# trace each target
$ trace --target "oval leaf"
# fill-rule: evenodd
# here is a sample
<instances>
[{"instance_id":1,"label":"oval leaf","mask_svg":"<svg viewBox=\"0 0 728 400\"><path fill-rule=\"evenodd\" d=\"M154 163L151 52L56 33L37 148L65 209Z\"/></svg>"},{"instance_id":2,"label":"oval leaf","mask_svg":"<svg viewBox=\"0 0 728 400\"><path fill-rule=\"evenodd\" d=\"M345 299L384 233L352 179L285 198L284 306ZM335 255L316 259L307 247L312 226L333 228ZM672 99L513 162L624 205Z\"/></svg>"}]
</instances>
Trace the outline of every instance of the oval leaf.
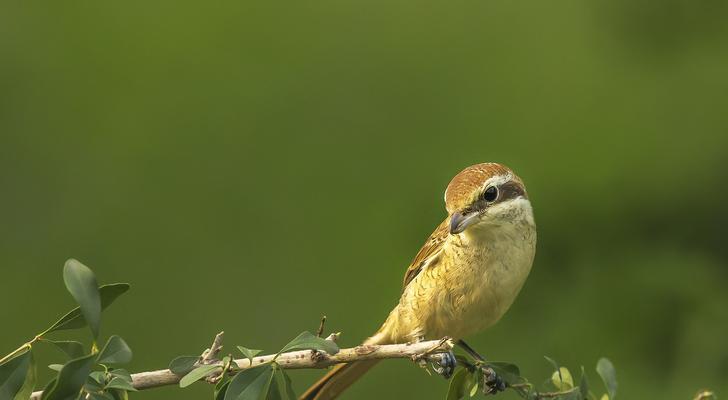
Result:
<instances>
[{"instance_id":1,"label":"oval leaf","mask_svg":"<svg viewBox=\"0 0 728 400\"><path fill-rule=\"evenodd\" d=\"M102 371L94 371L89 374L90 381L93 381L95 384L102 387L105 386L107 380L106 373ZM88 383L89 381L87 381L87 385Z\"/></svg>"},{"instance_id":2,"label":"oval leaf","mask_svg":"<svg viewBox=\"0 0 728 400\"><path fill-rule=\"evenodd\" d=\"M96 379L89 376L85 384L84 385L83 390L87 392L98 392L103 391L103 386L104 388L105 383L101 383Z\"/></svg>"},{"instance_id":3,"label":"oval leaf","mask_svg":"<svg viewBox=\"0 0 728 400\"><path fill-rule=\"evenodd\" d=\"M95 360L95 355L91 354L80 358L72 360L65 364L59 373L53 386L49 391L46 398L46 393L44 392L44 399L53 400L65 400L76 399L82 387L85 384Z\"/></svg>"},{"instance_id":4,"label":"oval leaf","mask_svg":"<svg viewBox=\"0 0 728 400\"><path fill-rule=\"evenodd\" d=\"M46 400L49 396L52 391L52 390L56 383L56 378L52 378L46 385L42 391L41 398L41 400Z\"/></svg>"},{"instance_id":5,"label":"oval leaf","mask_svg":"<svg viewBox=\"0 0 728 400\"><path fill-rule=\"evenodd\" d=\"M455 373L450 380L448 391L446 396L446 400L458 400L464 397L466 393L468 393L472 384L472 377L470 372L465 368L459 368Z\"/></svg>"},{"instance_id":6,"label":"oval leaf","mask_svg":"<svg viewBox=\"0 0 728 400\"><path fill-rule=\"evenodd\" d=\"M252 400L265 399L270 389L273 372L272 364L268 363L255 367L244 370L235 375L228 386L225 395L224 400Z\"/></svg>"},{"instance_id":7,"label":"oval leaf","mask_svg":"<svg viewBox=\"0 0 728 400\"><path fill-rule=\"evenodd\" d=\"M237 346L238 350L249 359L251 367L253 364L253 358L257 355L262 352L262 350L254 349L249 349L245 347L241 346Z\"/></svg>"},{"instance_id":8,"label":"oval leaf","mask_svg":"<svg viewBox=\"0 0 728 400\"><path fill-rule=\"evenodd\" d=\"M63 352L71 359L82 357L85 353L84 347L82 343L75 341L56 341L45 339L40 339L41 342L50 343L54 345Z\"/></svg>"},{"instance_id":9,"label":"oval leaf","mask_svg":"<svg viewBox=\"0 0 728 400\"><path fill-rule=\"evenodd\" d=\"M37 376L36 365L34 357L31 351L29 351L30 355L30 365L27 372L24 383L20 390L16 394L14 400L26 400L30 398L33 391L35 387L37 380Z\"/></svg>"},{"instance_id":10,"label":"oval leaf","mask_svg":"<svg viewBox=\"0 0 728 400\"><path fill-rule=\"evenodd\" d=\"M560 367L558 372L554 371L551 378L552 382L557 389L561 391L571 390L574 387L573 378L569 370L565 367Z\"/></svg>"},{"instance_id":11,"label":"oval leaf","mask_svg":"<svg viewBox=\"0 0 728 400\"><path fill-rule=\"evenodd\" d=\"M279 353L298 350L313 350L324 351L329 354L336 354L339 350L338 346L332 341L324 339L314 335L307 331L304 331L286 345L283 348Z\"/></svg>"},{"instance_id":12,"label":"oval leaf","mask_svg":"<svg viewBox=\"0 0 728 400\"><path fill-rule=\"evenodd\" d=\"M0 399L13 399L22 389L26 381L31 366L32 358L31 351L27 350L21 354L14 357L0 365Z\"/></svg>"},{"instance_id":13,"label":"oval leaf","mask_svg":"<svg viewBox=\"0 0 728 400\"><path fill-rule=\"evenodd\" d=\"M220 380L216 385L214 391L214 399L217 400L223 400L230 382L230 380Z\"/></svg>"},{"instance_id":14,"label":"oval leaf","mask_svg":"<svg viewBox=\"0 0 728 400\"><path fill-rule=\"evenodd\" d=\"M606 358L601 358L598 362L596 368L597 373L599 374L603 381L607 390L610 400L612 400L615 398L617 390L617 386L616 372L614 367L610 360Z\"/></svg>"},{"instance_id":15,"label":"oval leaf","mask_svg":"<svg viewBox=\"0 0 728 400\"><path fill-rule=\"evenodd\" d=\"M181 379L179 385L182 388L186 387L207 376L214 372L218 372L222 371L222 367L218 365L203 365L198 367L190 372Z\"/></svg>"},{"instance_id":16,"label":"oval leaf","mask_svg":"<svg viewBox=\"0 0 728 400\"><path fill-rule=\"evenodd\" d=\"M86 321L81 312L80 307L76 307L63 316L50 327L45 330L40 336L44 335L51 332L60 330L77 329L86 326ZM120 296L130 289L130 285L127 283L114 283L112 284L103 285L98 288L101 301L101 309L104 310L116 300Z\"/></svg>"},{"instance_id":17,"label":"oval leaf","mask_svg":"<svg viewBox=\"0 0 728 400\"><path fill-rule=\"evenodd\" d=\"M99 354L98 359L98 363L105 364L121 364L130 362L132 359L132 351L123 339L116 335L111 336L102 350Z\"/></svg>"},{"instance_id":18,"label":"oval leaf","mask_svg":"<svg viewBox=\"0 0 728 400\"><path fill-rule=\"evenodd\" d=\"M110 382L106 386L106 388L111 389L119 389L129 391L137 391L130 382L125 379L118 377L113 377Z\"/></svg>"},{"instance_id":19,"label":"oval leaf","mask_svg":"<svg viewBox=\"0 0 728 400\"><path fill-rule=\"evenodd\" d=\"M580 392L582 396L583 399L588 399L589 392L588 381L583 365L581 368L581 376L579 386Z\"/></svg>"},{"instance_id":20,"label":"oval leaf","mask_svg":"<svg viewBox=\"0 0 728 400\"><path fill-rule=\"evenodd\" d=\"M510 363L502 362L489 362L487 365L492 368L495 373L507 384L512 385L524 382L524 378L520 377L520 371L519 367L514 364Z\"/></svg>"},{"instance_id":21,"label":"oval leaf","mask_svg":"<svg viewBox=\"0 0 728 400\"><path fill-rule=\"evenodd\" d=\"M130 373L127 370L123 369L115 369L108 372L114 377L119 377L131 383L133 380Z\"/></svg>"},{"instance_id":22,"label":"oval leaf","mask_svg":"<svg viewBox=\"0 0 728 400\"><path fill-rule=\"evenodd\" d=\"M297 400L297 396L293 390L291 380L284 370L282 368L274 367L273 383L271 384L270 393L268 399L271 400Z\"/></svg>"},{"instance_id":23,"label":"oval leaf","mask_svg":"<svg viewBox=\"0 0 728 400\"><path fill-rule=\"evenodd\" d=\"M183 376L187 374L194 369L196 364L200 358L197 356L181 356L176 358L171 361L168 367L174 374L179 376Z\"/></svg>"},{"instance_id":24,"label":"oval leaf","mask_svg":"<svg viewBox=\"0 0 728 400\"><path fill-rule=\"evenodd\" d=\"M101 313L101 304L98 286L94 273L87 267L74 259L70 259L65 263L63 271L63 276L66 287L79 305L81 312L88 324L95 338L99 336Z\"/></svg>"},{"instance_id":25,"label":"oval leaf","mask_svg":"<svg viewBox=\"0 0 728 400\"><path fill-rule=\"evenodd\" d=\"M562 379L561 374L560 367L558 363L553 359L547 356L544 356L544 357L553 367L555 372L557 372L560 380Z\"/></svg>"}]
</instances>

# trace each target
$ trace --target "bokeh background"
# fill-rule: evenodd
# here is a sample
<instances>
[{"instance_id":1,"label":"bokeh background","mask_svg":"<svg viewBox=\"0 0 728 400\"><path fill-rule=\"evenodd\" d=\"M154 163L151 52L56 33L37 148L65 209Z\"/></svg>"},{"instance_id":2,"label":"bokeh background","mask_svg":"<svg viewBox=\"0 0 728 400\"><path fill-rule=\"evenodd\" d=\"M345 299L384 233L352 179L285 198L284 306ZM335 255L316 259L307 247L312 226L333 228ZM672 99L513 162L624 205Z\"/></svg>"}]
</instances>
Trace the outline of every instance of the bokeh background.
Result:
<instances>
[{"instance_id":1,"label":"bokeh background","mask_svg":"<svg viewBox=\"0 0 728 400\"><path fill-rule=\"evenodd\" d=\"M0 321L0 353L10 351L74 305L60 278L63 261L73 256L95 269L101 282L130 281L133 290L104 314L103 334L122 334L136 352L131 371L162 368L177 354L199 354L219 330L226 330L227 344L274 350L303 330L316 330L321 314L329 316L328 328L343 332L342 345L355 345L376 329L399 295L403 271L426 237L445 215L441 195L450 178L467 164L495 160L511 166L526 181L539 224L539 246L534 268L518 300L500 324L470 341L489 358L514 362L536 383L550 375L546 354L577 371L582 364L591 372L600 355L610 357L617 368L621 398L689 399L701 387L728 397L728 252L725 240L728 215L728 3L719 0L461 1L146 2L134 1L3 2L0 17ZM444 398L447 383L403 361L386 362L348 392L346 398ZM197 385L189 389L165 388L132 396L139 399L200 399L211 394L209 386ZM300 391L321 372L295 372L295 387ZM42 350L45 364L62 360L56 350ZM591 386L602 390L596 374L592 372Z\"/></svg>"}]
</instances>

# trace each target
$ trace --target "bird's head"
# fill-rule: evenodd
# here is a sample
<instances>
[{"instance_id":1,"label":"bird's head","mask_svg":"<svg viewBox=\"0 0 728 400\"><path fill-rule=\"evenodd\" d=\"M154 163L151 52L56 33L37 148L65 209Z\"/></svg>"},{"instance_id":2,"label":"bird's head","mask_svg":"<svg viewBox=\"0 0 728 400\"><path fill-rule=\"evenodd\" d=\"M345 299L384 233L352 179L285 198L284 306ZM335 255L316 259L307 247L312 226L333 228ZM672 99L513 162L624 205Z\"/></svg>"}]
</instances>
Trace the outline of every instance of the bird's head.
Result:
<instances>
[{"instance_id":1,"label":"bird's head","mask_svg":"<svg viewBox=\"0 0 728 400\"><path fill-rule=\"evenodd\" d=\"M468 231L474 231L524 222L533 224L533 217L531 207L525 187L521 179L506 166L495 163L482 163L468 167L456 175L449 184L445 192L445 201L450 220L450 234L455 235Z\"/></svg>"}]
</instances>

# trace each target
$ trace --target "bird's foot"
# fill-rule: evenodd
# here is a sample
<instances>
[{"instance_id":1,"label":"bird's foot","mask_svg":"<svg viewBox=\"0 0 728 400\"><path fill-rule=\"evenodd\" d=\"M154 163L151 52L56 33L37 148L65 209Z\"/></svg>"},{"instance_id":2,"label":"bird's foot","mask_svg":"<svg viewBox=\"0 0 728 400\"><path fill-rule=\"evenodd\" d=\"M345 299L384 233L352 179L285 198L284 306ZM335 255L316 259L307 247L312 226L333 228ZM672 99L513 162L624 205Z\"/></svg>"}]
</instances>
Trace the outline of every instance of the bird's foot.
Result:
<instances>
[{"instance_id":1,"label":"bird's foot","mask_svg":"<svg viewBox=\"0 0 728 400\"><path fill-rule=\"evenodd\" d=\"M432 355L429 358L431 362L431 366L433 371L444 378L449 379L453 374L457 365L457 361L453 352L451 351L445 353L440 353Z\"/></svg>"},{"instance_id":2,"label":"bird's foot","mask_svg":"<svg viewBox=\"0 0 728 400\"><path fill-rule=\"evenodd\" d=\"M492 394L496 394L505 390L507 386L500 376L490 367L486 365L482 370L483 372L484 380L483 391L485 395Z\"/></svg>"}]
</instances>

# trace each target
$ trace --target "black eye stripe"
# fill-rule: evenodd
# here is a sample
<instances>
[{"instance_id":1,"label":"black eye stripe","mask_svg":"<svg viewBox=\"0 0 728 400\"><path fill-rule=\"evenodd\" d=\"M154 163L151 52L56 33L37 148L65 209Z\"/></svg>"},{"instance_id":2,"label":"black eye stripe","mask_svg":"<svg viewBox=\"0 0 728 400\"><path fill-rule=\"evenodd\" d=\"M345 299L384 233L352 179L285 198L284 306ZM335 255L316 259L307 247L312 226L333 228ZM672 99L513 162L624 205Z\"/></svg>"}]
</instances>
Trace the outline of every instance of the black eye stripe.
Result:
<instances>
[{"instance_id":1,"label":"black eye stripe","mask_svg":"<svg viewBox=\"0 0 728 400\"><path fill-rule=\"evenodd\" d=\"M497 186L488 186L474 202L461 211L462 213L466 214L471 212L484 210L495 203L517 198L518 196L528 198L522 185L514 181L510 181Z\"/></svg>"},{"instance_id":2,"label":"black eye stripe","mask_svg":"<svg viewBox=\"0 0 728 400\"><path fill-rule=\"evenodd\" d=\"M501 199L512 199L521 196L527 199L524 189L522 185L512 181L506 183L501 186Z\"/></svg>"}]
</instances>

